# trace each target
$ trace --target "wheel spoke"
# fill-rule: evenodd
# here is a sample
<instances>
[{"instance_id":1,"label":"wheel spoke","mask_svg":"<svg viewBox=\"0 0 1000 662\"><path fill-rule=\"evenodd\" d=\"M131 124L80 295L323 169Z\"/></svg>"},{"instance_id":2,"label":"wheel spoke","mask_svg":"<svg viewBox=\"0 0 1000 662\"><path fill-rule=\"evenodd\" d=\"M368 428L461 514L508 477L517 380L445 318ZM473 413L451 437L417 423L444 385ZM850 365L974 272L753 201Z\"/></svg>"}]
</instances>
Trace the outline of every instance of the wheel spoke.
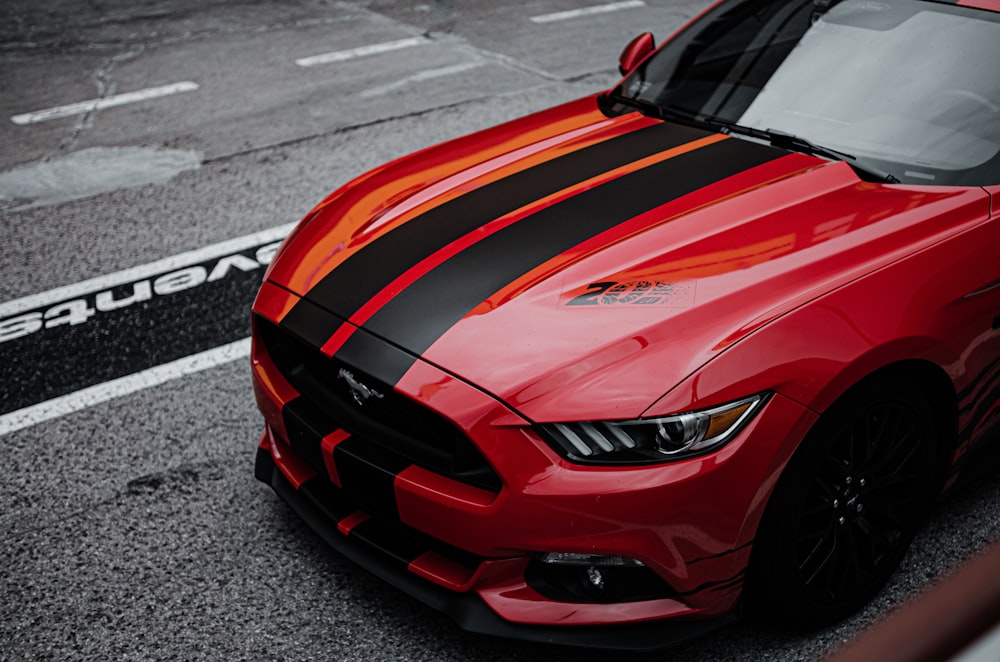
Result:
<instances>
[{"instance_id":1,"label":"wheel spoke","mask_svg":"<svg viewBox=\"0 0 1000 662\"><path fill-rule=\"evenodd\" d=\"M837 544L837 529L831 522L818 538L818 539L805 555L799 555L802 560L799 564L799 571L805 578L805 584L812 584L816 578L828 565L835 556ZM800 539L800 544L807 541Z\"/></svg>"},{"instance_id":2,"label":"wheel spoke","mask_svg":"<svg viewBox=\"0 0 1000 662\"><path fill-rule=\"evenodd\" d=\"M881 556L876 548L876 539L877 533L870 524L868 517L860 517L853 523L859 533L859 542L863 541L864 545L859 548L859 559L858 561L859 569L863 569L867 575L873 574L879 557Z\"/></svg>"},{"instance_id":3,"label":"wheel spoke","mask_svg":"<svg viewBox=\"0 0 1000 662\"><path fill-rule=\"evenodd\" d=\"M841 537L843 541L841 545L841 576L836 590L831 597L841 596L846 592L852 592L859 582L859 559L858 542L852 530L846 530ZM849 582L852 578L854 582Z\"/></svg>"},{"instance_id":4,"label":"wheel spoke","mask_svg":"<svg viewBox=\"0 0 1000 662\"><path fill-rule=\"evenodd\" d=\"M866 490L866 500L871 502L884 503L908 503L920 498L919 490L915 489L920 484L925 472L917 468L905 473L898 472L894 475L878 480L871 480Z\"/></svg>"},{"instance_id":5,"label":"wheel spoke","mask_svg":"<svg viewBox=\"0 0 1000 662\"><path fill-rule=\"evenodd\" d=\"M908 461L920 446L921 440L914 426L910 425L904 430L900 431L894 436L886 439L884 452L880 453L872 464L864 469L867 474L878 475L886 471L891 472Z\"/></svg>"},{"instance_id":6,"label":"wheel spoke","mask_svg":"<svg viewBox=\"0 0 1000 662\"><path fill-rule=\"evenodd\" d=\"M832 497L831 500L824 501L818 500L812 505L805 507L802 512L801 517L802 520L812 519L819 515L824 514L828 515L832 507Z\"/></svg>"}]
</instances>

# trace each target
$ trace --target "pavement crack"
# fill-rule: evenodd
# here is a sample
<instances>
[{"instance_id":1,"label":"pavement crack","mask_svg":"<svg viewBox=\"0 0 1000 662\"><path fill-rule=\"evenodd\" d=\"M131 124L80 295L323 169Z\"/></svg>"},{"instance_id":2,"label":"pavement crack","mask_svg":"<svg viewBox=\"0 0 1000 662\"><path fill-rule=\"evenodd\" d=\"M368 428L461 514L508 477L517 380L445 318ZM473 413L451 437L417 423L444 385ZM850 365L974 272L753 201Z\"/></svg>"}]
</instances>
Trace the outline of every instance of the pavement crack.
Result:
<instances>
[{"instance_id":1,"label":"pavement crack","mask_svg":"<svg viewBox=\"0 0 1000 662\"><path fill-rule=\"evenodd\" d=\"M516 58L500 53L484 49L474 45L465 38L449 33L443 34L436 32L424 32L425 36L436 42L449 45L475 59L480 59L492 62L503 67L553 82L566 82L563 78L537 67L532 66Z\"/></svg>"},{"instance_id":2,"label":"pavement crack","mask_svg":"<svg viewBox=\"0 0 1000 662\"><path fill-rule=\"evenodd\" d=\"M205 158L202 162L203 166L225 163L236 158L255 154L260 152L292 146L323 138L345 135L368 128L405 119L419 118L428 115L457 108L483 100L479 97L430 108L338 128L332 131L312 134L291 139L257 146L242 150Z\"/></svg>"},{"instance_id":3,"label":"pavement crack","mask_svg":"<svg viewBox=\"0 0 1000 662\"><path fill-rule=\"evenodd\" d=\"M97 90L96 99L103 99L115 94L117 90L117 84L113 77L114 70L121 64L138 58L147 48L142 44L134 44L126 50L111 56L95 71L92 77L96 84ZM84 131L92 127L98 111L94 108L81 114L75 123L68 136L61 140L54 153L47 156L44 160L48 161L57 156L62 155L74 149Z\"/></svg>"}]
</instances>

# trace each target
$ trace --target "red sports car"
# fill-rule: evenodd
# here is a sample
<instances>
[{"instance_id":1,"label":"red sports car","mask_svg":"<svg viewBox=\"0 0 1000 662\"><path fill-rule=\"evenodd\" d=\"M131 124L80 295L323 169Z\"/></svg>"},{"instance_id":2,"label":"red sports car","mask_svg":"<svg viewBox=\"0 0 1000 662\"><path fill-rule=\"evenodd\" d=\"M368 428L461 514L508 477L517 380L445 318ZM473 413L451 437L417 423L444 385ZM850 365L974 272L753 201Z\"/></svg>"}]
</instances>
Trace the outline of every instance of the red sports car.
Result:
<instances>
[{"instance_id":1,"label":"red sports car","mask_svg":"<svg viewBox=\"0 0 1000 662\"><path fill-rule=\"evenodd\" d=\"M844 617L868 600L892 574L933 499L1000 444L1000 8L998 0L725 0L712 6L656 50L649 33L636 38L621 55L624 78L614 89L419 152L361 176L318 204L281 246L253 307L253 384L265 422L255 473L342 554L475 631L526 639L615 648L654 648L698 635L751 609L791 623L814 624Z\"/></svg>"}]
</instances>

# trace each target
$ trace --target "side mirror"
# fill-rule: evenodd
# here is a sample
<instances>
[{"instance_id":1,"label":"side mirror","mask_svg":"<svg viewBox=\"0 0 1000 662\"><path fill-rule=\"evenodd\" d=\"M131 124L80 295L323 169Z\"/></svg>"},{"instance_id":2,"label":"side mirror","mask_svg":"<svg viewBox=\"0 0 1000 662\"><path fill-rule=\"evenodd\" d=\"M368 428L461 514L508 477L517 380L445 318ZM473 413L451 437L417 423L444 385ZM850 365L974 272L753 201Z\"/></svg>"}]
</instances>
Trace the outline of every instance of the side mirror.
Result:
<instances>
[{"instance_id":1,"label":"side mirror","mask_svg":"<svg viewBox=\"0 0 1000 662\"><path fill-rule=\"evenodd\" d=\"M655 40L653 36L650 32L646 32L639 35L629 42L622 51L619 58L619 71L623 76L629 73L643 60L651 53L655 50Z\"/></svg>"}]
</instances>

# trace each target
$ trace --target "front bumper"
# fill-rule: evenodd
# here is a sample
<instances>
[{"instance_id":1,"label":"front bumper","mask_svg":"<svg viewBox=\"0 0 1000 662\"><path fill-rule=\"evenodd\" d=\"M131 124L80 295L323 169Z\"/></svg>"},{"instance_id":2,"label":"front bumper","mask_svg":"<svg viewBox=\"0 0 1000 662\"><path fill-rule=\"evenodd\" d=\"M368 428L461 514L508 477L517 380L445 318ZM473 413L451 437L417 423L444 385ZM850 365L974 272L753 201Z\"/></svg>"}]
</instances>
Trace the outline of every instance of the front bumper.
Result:
<instances>
[{"instance_id":1,"label":"front bumper","mask_svg":"<svg viewBox=\"0 0 1000 662\"><path fill-rule=\"evenodd\" d=\"M366 334L369 352L364 362L335 360L304 344L287 353L288 336L269 338L265 321L257 320L252 358L254 390L266 423L259 450L257 477L270 485L334 547L368 569L452 617L465 629L521 639L638 650L674 644L700 635L735 618L756 526L781 467L812 420L808 411L777 393L738 437L716 453L662 465L619 467L573 465L559 456L518 415L487 394L419 359L397 381L389 382L357 366L378 365L378 357L399 351ZM539 581L537 554L549 552L627 557L641 562L656 591L585 597L552 588L546 575ZM379 395L353 402L346 377L364 384ZM430 438L414 439L385 423L387 417L408 428L434 430Z\"/></svg>"},{"instance_id":2,"label":"front bumper","mask_svg":"<svg viewBox=\"0 0 1000 662\"><path fill-rule=\"evenodd\" d=\"M449 590L412 572L406 558L371 539L357 534L343 534L342 520L335 515L335 500L331 500L331 486L317 475L296 487L285 477L266 448L258 447L255 468L256 477L267 484L315 531L335 550L361 567L429 606L449 616L463 629L470 632L534 642L616 650L647 651L680 644L701 637L738 619L734 613L707 621L666 622L650 621L619 625L608 625L598 628L583 626L549 626L510 622L497 615L477 593Z\"/></svg>"}]
</instances>

